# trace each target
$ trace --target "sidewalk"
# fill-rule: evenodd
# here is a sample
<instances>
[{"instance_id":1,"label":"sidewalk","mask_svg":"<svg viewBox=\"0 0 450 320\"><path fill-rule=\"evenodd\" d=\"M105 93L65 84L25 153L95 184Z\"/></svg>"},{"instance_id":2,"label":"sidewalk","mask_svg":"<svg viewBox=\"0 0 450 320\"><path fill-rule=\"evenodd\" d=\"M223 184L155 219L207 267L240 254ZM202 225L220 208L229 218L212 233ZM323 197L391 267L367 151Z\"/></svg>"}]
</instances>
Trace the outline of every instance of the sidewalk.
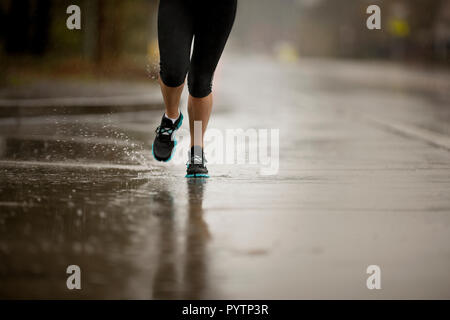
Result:
<instances>
[{"instance_id":1,"label":"sidewalk","mask_svg":"<svg viewBox=\"0 0 450 320\"><path fill-rule=\"evenodd\" d=\"M225 56L223 72L217 74L214 111L208 128L224 132L228 129L279 129L279 173L268 176L261 175L257 165L208 163L210 179L195 181L184 178L186 166L175 163L176 154L170 163L156 162L151 155L151 143L162 111L111 114L60 116L23 118L18 126L12 118L0 120L0 298L184 299L448 299L450 295L450 168L448 122L449 112L445 79L436 83L436 74L413 69L354 61L302 61L297 64L286 64L251 56ZM114 90L85 88L82 97L143 95L147 87L118 86ZM83 289L76 292L66 290L66 267L73 263L82 267ZM381 290L368 290L366 268L375 264L381 268ZM235 147L247 147L242 138ZM187 121L178 133L187 132ZM177 150L182 150L183 142L180 138ZM188 156L181 151L184 162Z\"/></svg>"},{"instance_id":2,"label":"sidewalk","mask_svg":"<svg viewBox=\"0 0 450 320\"><path fill-rule=\"evenodd\" d=\"M159 88L151 83L135 82L110 82L106 81L102 82L91 82L48 80L44 80L39 82L15 87L9 87L0 89L0 117L14 117L31 116L53 114L77 114L123 112L149 110L160 108L162 103Z\"/></svg>"}]
</instances>

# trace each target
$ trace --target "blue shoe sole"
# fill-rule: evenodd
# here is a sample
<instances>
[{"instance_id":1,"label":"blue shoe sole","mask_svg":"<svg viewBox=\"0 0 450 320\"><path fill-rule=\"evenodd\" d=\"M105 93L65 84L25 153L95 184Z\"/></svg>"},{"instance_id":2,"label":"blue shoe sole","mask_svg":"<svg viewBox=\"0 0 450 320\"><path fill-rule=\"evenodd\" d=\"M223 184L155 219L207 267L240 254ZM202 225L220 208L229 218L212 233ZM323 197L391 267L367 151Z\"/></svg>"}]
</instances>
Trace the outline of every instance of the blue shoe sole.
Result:
<instances>
[{"instance_id":1,"label":"blue shoe sole","mask_svg":"<svg viewBox=\"0 0 450 320\"><path fill-rule=\"evenodd\" d=\"M186 174L186 176L184 177L189 178L209 178L209 175L207 174Z\"/></svg>"},{"instance_id":2,"label":"blue shoe sole","mask_svg":"<svg viewBox=\"0 0 450 320\"><path fill-rule=\"evenodd\" d=\"M159 159L155 156L153 147L153 143L152 146L152 154L155 160L162 162L169 162L172 158L176 148L177 144L177 140L174 140L174 146L171 152L171 154L169 158L165 160L163 159ZM183 116L181 112L180 113L180 117L181 117L180 121L178 125L175 129L175 131L179 129L181 127L183 120Z\"/></svg>"}]
</instances>

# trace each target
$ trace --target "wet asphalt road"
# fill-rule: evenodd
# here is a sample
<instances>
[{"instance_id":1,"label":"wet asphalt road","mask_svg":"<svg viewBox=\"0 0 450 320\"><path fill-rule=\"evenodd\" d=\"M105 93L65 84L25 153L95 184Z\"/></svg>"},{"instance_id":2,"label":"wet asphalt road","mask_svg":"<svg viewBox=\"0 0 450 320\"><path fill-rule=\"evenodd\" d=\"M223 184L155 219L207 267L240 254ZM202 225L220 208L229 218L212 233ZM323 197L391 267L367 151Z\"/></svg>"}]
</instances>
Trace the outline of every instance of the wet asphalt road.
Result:
<instances>
[{"instance_id":1,"label":"wet asphalt road","mask_svg":"<svg viewBox=\"0 0 450 320\"><path fill-rule=\"evenodd\" d=\"M151 157L150 142L162 112L149 111L102 115L59 115L0 120L0 298L134 298L143 299L180 298L201 299L404 298L450 298L450 74L442 72L371 63L305 60L295 64L284 64L261 57L242 58L227 56L216 76L216 104L210 127L221 130L232 128L278 128L280 132L280 154L278 175L261 176L258 165L208 165L212 178L205 180L184 179L185 166L180 163L157 164ZM69 291L66 287L66 267L72 264L81 266L82 290ZM382 290L367 290L366 267L373 264L381 266Z\"/></svg>"}]
</instances>

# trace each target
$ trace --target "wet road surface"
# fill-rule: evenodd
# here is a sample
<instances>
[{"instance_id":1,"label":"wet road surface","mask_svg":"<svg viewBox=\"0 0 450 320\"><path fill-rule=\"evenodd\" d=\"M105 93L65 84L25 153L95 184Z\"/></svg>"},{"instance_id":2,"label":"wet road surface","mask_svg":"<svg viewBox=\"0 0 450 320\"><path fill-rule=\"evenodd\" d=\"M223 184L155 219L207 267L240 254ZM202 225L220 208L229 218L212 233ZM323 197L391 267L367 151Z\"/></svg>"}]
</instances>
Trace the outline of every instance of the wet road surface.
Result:
<instances>
[{"instance_id":1,"label":"wet road surface","mask_svg":"<svg viewBox=\"0 0 450 320\"><path fill-rule=\"evenodd\" d=\"M160 164L152 159L149 145L162 112L148 111L100 115L63 115L0 119L0 298L81 298L194 299L411 298L450 298L450 142L449 74L424 70L415 70L393 65L328 61L301 61L297 64L282 64L263 57L244 58L228 56L218 71L216 105L209 127L221 130L237 128L280 129L279 173L275 175L260 175L259 166L209 164L211 178L206 180L188 180L184 178L185 166L179 163ZM68 290L66 268L73 263L81 268L82 290ZM382 290L368 290L366 268L370 265L380 265Z\"/></svg>"}]
</instances>

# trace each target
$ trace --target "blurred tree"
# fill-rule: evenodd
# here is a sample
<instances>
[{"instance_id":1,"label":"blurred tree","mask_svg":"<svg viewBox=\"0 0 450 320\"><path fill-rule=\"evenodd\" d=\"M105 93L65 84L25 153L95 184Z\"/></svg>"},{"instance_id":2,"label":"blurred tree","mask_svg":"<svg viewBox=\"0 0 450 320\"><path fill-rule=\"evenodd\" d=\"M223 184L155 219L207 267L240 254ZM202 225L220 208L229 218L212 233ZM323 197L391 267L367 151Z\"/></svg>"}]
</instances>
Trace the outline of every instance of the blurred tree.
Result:
<instances>
[{"instance_id":1,"label":"blurred tree","mask_svg":"<svg viewBox=\"0 0 450 320\"><path fill-rule=\"evenodd\" d=\"M118 59L128 49L127 46L128 39L133 37L137 33L149 34L147 22L135 26L134 21L138 20L150 21L154 24L152 10L156 9L157 0L132 1L114 0L84 0L85 24L86 29L84 33L84 52L85 56L99 64L111 59ZM145 39L141 49L145 50L148 39Z\"/></svg>"},{"instance_id":2,"label":"blurred tree","mask_svg":"<svg viewBox=\"0 0 450 320\"><path fill-rule=\"evenodd\" d=\"M134 43L132 49L141 51L145 56L147 45L150 39L146 38L151 32L149 25L155 24L155 14L157 0L57 0L2 0L0 6L0 12L5 52L10 55L21 54L27 54L40 55L49 53L55 55L82 55L89 60L101 64L108 60L121 58L122 54L128 51L130 42ZM65 24L67 18L66 9L70 4L77 4L81 7L82 30L78 31L68 31ZM136 42L143 42L136 47Z\"/></svg>"},{"instance_id":3,"label":"blurred tree","mask_svg":"<svg viewBox=\"0 0 450 320\"><path fill-rule=\"evenodd\" d=\"M119 58L122 52L123 46L121 27L123 26L125 18L123 14L124 13L123 8L125 2L120 0L97 0L98 6L97 12L98 16L98 41L96 59L96 63L103 63L106 58Z\"/></svg>"},{"instance_id":4,"label":"blurred tree","mask_svg":"<svg viewBox=\"0 0 450 320\"><path fill-rule=\"evenodd\" d=\"M26 53L27 45L29 25L30 21L29 16L29 0L18 0L16 1L11 1L6 16L5 23L9 30L14 30L14 32L7 32L5 39L5 51L10 54Z\"/></svg>"},{"instance_id":5,"label":"blurred tree","mask_svg":"<svg viewBox=\"0 0 450 320\"><path fill-rule=\"evenodd\" d=\"M50 14L51 8L51 0L16 0L9 2L8 10L5 14L5 22L6 28L11 32L7 32L5 38L5 52L12 54L22 54L29 53L37 55L41 55L45 53L49 43L49 36L51 24Z\"/></svg>"},{"instance_id":6,"label":"blurred tree","mask_svg":"<svg viewBox=\"0 0 450 320\"><path fill-rule=\"evenodd\" d=\"M98 1L96 0L84 0L83 4L82 17L83 39L83 51L84 57L88 59L93 61L98 59L97 55L98 37Z\"/></svg>"},{"instance_id":7,"label":"blurred tree","mask_svg":"<svg viewBox=\"0 0 450 320\"><path fill-rule=\"evenodd\" d=\"M0 3L0 46L3 46L4 44L4 39L5 29L4 25L6 17L5 14L5 8L3 3ZM0 47L0 49L0 54L2 51Z\"/></svg>"},{"instance_id":8,"label":"blurred tree","mask_svg":"<svg viewBox=\"0 0 450 320\"><path fill-rule=\"evenodd\" d=\"M32 10L31 20L31 24L32 28L30 31L30 53L38 55L44 54L48 46L49 42L49 38L51 23L51 19L50 15L51 9L51 0L39 0L34 2L34 10Z\"/></svg>"}]
</instances>

